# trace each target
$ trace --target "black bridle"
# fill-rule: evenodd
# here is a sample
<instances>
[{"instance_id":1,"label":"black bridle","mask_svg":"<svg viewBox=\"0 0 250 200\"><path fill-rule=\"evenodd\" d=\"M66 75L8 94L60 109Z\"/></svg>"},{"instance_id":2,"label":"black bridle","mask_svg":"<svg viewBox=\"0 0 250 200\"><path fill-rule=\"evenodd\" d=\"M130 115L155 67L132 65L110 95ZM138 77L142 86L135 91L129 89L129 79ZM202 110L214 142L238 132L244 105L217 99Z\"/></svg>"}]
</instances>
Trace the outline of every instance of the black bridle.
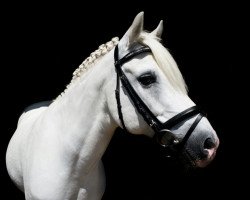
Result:
<instances>
[{"instance_id":1,"label":"black bridle","mask_svg":"<svg viewBox=\"0 0 250 200\"><path fill-rule=\"evenodd\" d=\"M155 133L153 139L159 144L163 147L166 154L166 156L171 156L175 155L181 151L194 130L204 115L200 108L196 106L191 107L181 112L170 119L164 123L161 123L157 118L150 110L140 97L138 95L130 83L128 79L122 69L122 65L130 60L136 56L143 53L150 53L151 49L146 46L140 48L132 51L124 56L123 58L119 59L119 52L118 45L115 48L114 55L115 65L117 76L117 83L115 92L116 96L118 112L119 118L123 129L128 132L123 119L122 108L120 100L120 79L124 87L137 110L141 115L147 124L153 129ZM198 115L193 123L185 135L182 139L177 138L170 130L176 125L196 115Z\"/></svg>"}]
</instances>

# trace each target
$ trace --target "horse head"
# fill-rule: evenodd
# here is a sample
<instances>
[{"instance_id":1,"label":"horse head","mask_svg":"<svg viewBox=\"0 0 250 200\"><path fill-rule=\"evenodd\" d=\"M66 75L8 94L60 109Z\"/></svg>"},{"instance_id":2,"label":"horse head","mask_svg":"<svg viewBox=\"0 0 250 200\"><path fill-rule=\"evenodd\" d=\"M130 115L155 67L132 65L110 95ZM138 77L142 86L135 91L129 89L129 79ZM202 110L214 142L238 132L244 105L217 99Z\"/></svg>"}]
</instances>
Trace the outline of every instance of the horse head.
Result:
<instances>
[{"instance_id":1,"label":"horse head","mask_svg":"<svg viewBox=\"0 0 250 200\"><path fill-rule=\"evenodd\" d=\"M111 88L116 88L116 99L113 94L108 95L108 106L111 114L114 120L120 127L133 134L144 134L153 138L165 149L168 156L176 156L188 161L189 164L196 167L205 167L215 157L216 151L219 145L219 140L214 130L203 112L188 96L187 87L175 61L169 52L160 42L163 29L163 22L161 21L155 30L151 32L147 32L143 30L143 12L140 12L135 18L133 23L119 42L114 51L115 68L114 77L110 80Z\"/></svg>"}]
</instances>

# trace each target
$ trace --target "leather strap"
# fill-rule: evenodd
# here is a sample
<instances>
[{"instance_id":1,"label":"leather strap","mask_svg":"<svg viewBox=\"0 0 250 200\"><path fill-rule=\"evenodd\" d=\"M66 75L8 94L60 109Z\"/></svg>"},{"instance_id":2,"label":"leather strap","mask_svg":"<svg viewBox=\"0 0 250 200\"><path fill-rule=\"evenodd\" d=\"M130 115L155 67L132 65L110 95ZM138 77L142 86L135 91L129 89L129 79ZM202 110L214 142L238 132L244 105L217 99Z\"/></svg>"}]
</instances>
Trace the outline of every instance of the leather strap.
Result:
<instances>
[{"instance_id":1,"label":"leather strap","mask_svg":"<svg viewBox=\"0 0 250 200\"><path fill-rule=\"evenodd\" d=\"M189 129L179 145L180 145L180 148L182 148L186 143L189 138L196 127L200 121L204 116L201 112L196 118L195 120Z\"/></svg>"},{"instance_id":2,"label":"leather strap","mask_svg":"<svg viewBox=\"0 0 250 200\"><path fill-rule=\"evenodd\" d=\"M154 131L159 131L160 127L158 127L160 123L159 121L145 104L135 91L124 73L121 68L122 64L123 64L133 58L133 57L143 53L150 52L151 52L150 48L146 47L141 48L131 52L124 56L122 59L118 60L118 53L119 55L118 48L118 44L115 48L114 56L115 58L115 64L117 75L117 79L120 78L121 81L124 88L125 88L133 102L135 107L137 108L137 110L142 116L149 126L151 126ZM120 94L120 83L118 79L117 81L116 92L116 97L118 109L118 114L122 125L124 130L126 131L127 130L124 122L122 113L121 108L120 97L119 92Z\"/></svg>"},{"instance_id":3,"label":"leather strap","mask_svg":"<svg viewBox=\"0 0 250 200\"><path fill-rule=\"evenodd\" d=\"M115 93L116 97L117 104L118 114L121 124L121 125L125 132L128 132L126 127L124 121L122 113L122 108L120 100L120 82L119 75L117 72L117 81Z\"/></svg>"},{"instance_id":4,"label":"leather strap","mask_svg":"<svg viewBox=\"0 0 250 200\"><path fill-rule=\"evenodd\" d=\"M149 47L145 46L135 50L131 52L130 52L123 57L124 58L119 59L119 55L118 44L115 48L114 56L115 60L115 66L118 67L116 66L121 66L126 62L127 62L133 58L134 57L140 54L148 52L151 52L151 49Z\"/></svg>"},{"instance_id":5,"label":"leather strap","mask_svg":"<svg viewBox=\"0 0 250 200\"><path fill-rule=\"evenodd\" d=\"M201 112L201 108L197 106L192 106L194 107L191 107L179 113L173 117L163 124L164 128L169 129L173 127L186 119L195 115Z\"/></svg>"}]
</instances>

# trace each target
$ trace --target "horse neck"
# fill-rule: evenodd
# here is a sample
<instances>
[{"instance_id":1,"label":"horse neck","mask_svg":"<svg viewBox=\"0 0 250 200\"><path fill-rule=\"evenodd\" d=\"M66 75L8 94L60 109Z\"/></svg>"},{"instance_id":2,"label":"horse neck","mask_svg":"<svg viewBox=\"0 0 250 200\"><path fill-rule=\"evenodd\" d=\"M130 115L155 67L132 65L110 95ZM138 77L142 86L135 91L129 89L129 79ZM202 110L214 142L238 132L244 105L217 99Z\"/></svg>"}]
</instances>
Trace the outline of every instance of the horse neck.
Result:
<instances>
[{"instance_id":1,"label":"horse neck","mask_svg":"<svg viewBox=\"0 0 250 200\"><path fill-rule=\"evenodd\" d=\"M53 112L55 120L54 124L57 124L58 133L65 144L65 152L71 154L69 157L73 155L80 161L80 168L91 168L99 160L100 160L110 141L116 127L116 126L109 113L106 102L105 92L105 82L112 76L113 64L113 51L103 57L96 65L91 67L81 80L68 89L64 96L54 102L48 112Z\"/></svg>"}]
</instances>

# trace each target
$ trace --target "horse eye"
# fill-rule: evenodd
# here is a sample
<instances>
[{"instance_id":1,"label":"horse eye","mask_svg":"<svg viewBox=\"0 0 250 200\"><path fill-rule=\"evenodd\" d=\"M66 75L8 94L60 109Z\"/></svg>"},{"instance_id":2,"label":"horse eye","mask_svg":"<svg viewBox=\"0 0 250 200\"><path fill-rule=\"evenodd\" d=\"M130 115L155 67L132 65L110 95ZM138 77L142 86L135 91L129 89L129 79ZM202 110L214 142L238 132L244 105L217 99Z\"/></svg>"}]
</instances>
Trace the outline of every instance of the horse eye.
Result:
<instances>
[{"instance_id":1,"label":"horse eye","mask_svg":"<svg viewBox=\"0 0 250 200\"><path fill-rule=\"evenodd\" d=\"M138 81L144 86L148 86L155 82L156 82L156 78L155 75L154 75L150 73L145 73L147 74L144 74L139 77L138 76Z\"/></svg>"}]
</instances>

